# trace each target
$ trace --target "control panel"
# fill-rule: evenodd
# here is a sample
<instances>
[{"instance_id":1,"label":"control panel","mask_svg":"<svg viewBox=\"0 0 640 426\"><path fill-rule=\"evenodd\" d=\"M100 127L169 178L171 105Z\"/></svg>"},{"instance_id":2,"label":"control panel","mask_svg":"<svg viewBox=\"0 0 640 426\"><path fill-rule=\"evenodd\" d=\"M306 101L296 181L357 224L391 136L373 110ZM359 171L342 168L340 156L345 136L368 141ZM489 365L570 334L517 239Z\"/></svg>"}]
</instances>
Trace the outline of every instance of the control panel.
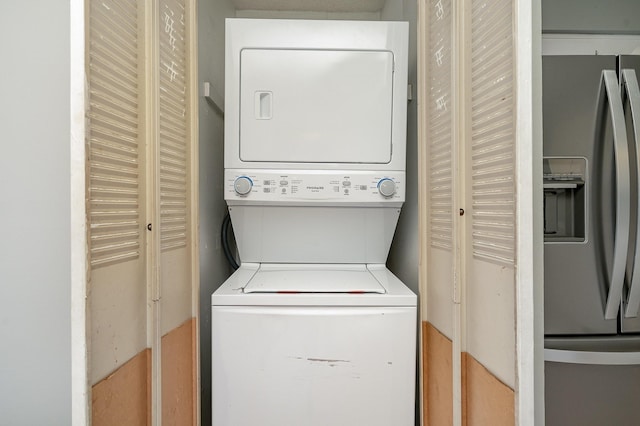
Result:
<instances>
[{"instance_id":1,"label":"control panel","mask_svg":"<svg viewBox=\"0 0 640 426\"><path fill-rule=\"evenodd\" d=\"M404 189L404 172L335 171L301 170L268 170L226 169L225 174L225 200L247 200L263 202L328 201L361 202L403 202L405 194Z\"/></svg>"}]
</instances>

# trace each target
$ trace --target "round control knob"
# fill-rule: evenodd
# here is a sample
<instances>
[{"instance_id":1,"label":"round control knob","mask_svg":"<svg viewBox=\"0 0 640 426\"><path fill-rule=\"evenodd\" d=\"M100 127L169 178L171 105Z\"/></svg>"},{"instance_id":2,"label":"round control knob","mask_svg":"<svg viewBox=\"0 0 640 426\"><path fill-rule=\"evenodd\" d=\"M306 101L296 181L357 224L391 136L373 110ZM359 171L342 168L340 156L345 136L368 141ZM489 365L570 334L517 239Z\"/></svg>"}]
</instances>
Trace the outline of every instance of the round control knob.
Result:
<instances>
[{"instance_id":1,"label":"round control knob","mask_svg":"<svg viewBox=\"0 0 640 426\"><path fill-rule=\"evenodd\" d=\"M234 182L234 188L235 192L239 195L246 195L250 193L253 185L253 181L249 177L245 176L239 176Z\"/></svg>"},{"instance_id":2,"label":"round control knob","mask_svg":"<svg viewBox=\"0 0 640 426\"><path fill-rule=\"evenodd\" d=\"M395 182L391 179L387 178L384 178L379 181L377 186L378 188L379 193L383 196L388 198L394 195L396 191L396 186Z\"/></svg>"}]
</instances>

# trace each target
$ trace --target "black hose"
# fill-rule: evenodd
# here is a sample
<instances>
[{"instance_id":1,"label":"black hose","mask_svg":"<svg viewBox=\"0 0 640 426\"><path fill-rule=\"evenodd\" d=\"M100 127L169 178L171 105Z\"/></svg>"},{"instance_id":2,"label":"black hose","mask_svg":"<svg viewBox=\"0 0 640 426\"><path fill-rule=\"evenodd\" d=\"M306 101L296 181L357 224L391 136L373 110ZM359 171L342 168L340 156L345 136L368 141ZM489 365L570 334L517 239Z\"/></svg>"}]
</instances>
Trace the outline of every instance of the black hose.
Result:
<instances>
[{"instance_id":1,"label":"black hose","mask_svg":"<svg viewBox=\"0 0 640 426\"><path fill-rule=\"evenodd\" d=\"M239 269L239 264L235 259L232 253L229 243L229 232L231 221L230 215L228 212L223 220L221 230L221 241L224 254L231 267L235 270Z\"/></svg>"}]
</instances>

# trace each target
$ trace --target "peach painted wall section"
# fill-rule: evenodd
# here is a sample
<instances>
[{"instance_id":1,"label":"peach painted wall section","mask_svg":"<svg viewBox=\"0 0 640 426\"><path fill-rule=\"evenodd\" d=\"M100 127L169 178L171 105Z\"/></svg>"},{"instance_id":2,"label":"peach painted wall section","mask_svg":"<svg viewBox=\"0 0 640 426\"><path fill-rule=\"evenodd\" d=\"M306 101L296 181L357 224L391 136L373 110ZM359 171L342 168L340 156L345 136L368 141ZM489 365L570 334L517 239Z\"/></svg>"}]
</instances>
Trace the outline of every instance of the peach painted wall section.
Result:
<instances>
[{"instance_id":1,"label":"peach painted wall section","mask_svg":"<svg viewBox=\"0 0 640 426\"><path fill-rule=\"evenodd\" d=\"M150 425L151 421L151 349L145 349L107 377L92 387L92 426L129 426ZM191 426L197 424L196 399L197 373L195 360L196 352L196 334L195 319L192 318L162 337L162 423L176 426L187 425Z\"/></svg>"},{"instance_id":2,"label":"peach painted wall section","mask_svg":"<svg viewBox=\"0 0 640 426\"><path fill-rule=\"evenodd\" d=\"M149 349L145 349L104 379L92 387L92 426L108 426L113 425L130 426L150 425L150 419L150 369L151 365Z\"/></svg>"},{"instance_id":3,"label":"peach painted wall section","mask_svg":"<svg viewBox=\"0 0 640 426\"><path fill-rule=\"evenodd\" d=\"M428 322L423 322L422 326L423 340L423 370L424 374L423 405L425 426L448 426L453 424L453 380L452 357L452 342Z\"/></svg>"},{"instance_id":4,"label":"peach painted wall section","mask_svg":"<svg viewBox=\"0 0 640 426\"><path fill-rule=\"evenodd\" d=\"M162 418L164 424L179 426L194 425L197 417L195 412L197 377L195 359L196 340L195 335L196 330L194 317L162 337Z\"/></svg>"},{"instance_id":5,"label":"peach painted wall section","mask_svg":"<svg viewBox=\"0 0 640 426\"><path fill-rule=\"evenodd\" d=\"M463 417L465 426L515 426L515 407L514 390L500 381L475 359L467 353L463 353Z\"/></svg>"},{"instance_id":6,"label":"peach painted wall section","mask_svg":"<svg viewBox=\"0 0 640 426\"><path fill-rule=\"evenodd\" d=\"M515 398L513 389L506 385L492 374L474 358L467 353L462 353L462 425L467 426L515 426ZM452 356L452 342L432 325L428 322L422 322L423 344L423 370L424 374L423 395L424 426L449 426L453 424L453 379Z\"/></svg>"}]
</instances>

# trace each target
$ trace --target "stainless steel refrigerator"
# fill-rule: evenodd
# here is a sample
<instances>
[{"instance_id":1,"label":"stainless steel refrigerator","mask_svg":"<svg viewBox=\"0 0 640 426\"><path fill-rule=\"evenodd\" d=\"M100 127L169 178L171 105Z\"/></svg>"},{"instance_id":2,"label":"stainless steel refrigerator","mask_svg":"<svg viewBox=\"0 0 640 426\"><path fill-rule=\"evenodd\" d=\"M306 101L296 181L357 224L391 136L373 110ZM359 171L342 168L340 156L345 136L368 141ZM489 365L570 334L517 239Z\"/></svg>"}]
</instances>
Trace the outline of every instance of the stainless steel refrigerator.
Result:
<instances>
[{"instance_id":1,"label":"stainless steel refrigerator","mask_svg":"<svg viewBox=\"0 0 640 426\"><path fill-rule=\"evenodd\" d=\"M545 275L545 405L547 426L632 426L640 425L640 227L639 191L640 95L637 78L640 74L640 56L544 56L543 61L544 247Z\"/></svg>"}]
</instances>

